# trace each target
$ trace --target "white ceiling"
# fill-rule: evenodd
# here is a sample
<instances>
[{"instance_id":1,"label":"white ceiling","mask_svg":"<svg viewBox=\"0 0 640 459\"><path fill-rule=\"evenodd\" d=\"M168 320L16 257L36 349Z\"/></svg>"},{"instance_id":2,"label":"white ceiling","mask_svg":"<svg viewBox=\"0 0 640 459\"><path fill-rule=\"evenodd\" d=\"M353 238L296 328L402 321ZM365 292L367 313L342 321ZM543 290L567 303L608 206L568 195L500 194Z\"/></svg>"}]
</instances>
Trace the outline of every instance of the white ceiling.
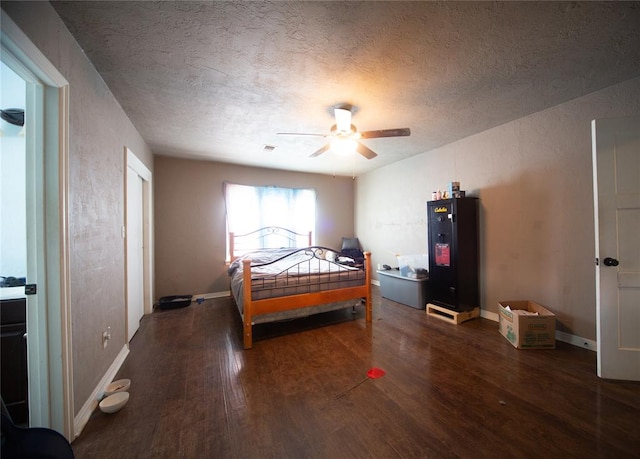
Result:
<instances>
[{"instance_id":1,"label":"white ceiling","mask_svg":"<svg viewBox=\"0 0 640 459\"><path fill-rule=\"evenodd\" d=\"M69 1L51 2L155 154L337 175L357 175L640 75L640 2L304 2L174 1L152 2ZM308 156L325 144L322 137L277 137L276 132L327 133L334 122L332 108L340 104L353 105L353 122L360 131L410 127L411 137L372 139L361 141L379 154L373 159L339 157L330 151L314 159ZM272 152L261 151L264 144L278 147Z\"/></svg>"}]
</instances>

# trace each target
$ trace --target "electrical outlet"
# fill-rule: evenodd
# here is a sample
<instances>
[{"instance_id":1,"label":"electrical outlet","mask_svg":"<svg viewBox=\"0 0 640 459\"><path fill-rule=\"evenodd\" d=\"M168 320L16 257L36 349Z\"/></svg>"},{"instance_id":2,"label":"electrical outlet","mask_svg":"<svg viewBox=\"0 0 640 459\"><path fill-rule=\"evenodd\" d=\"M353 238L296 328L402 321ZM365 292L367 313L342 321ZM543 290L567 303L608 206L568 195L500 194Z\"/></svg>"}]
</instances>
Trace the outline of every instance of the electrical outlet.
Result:
<instances>
[{"instance_id":1,"label":"electrical outlet","mask_svg":"<svg viewBox=\"0 0 640 459\"><path fill-rule=\"evenodd\" d=\"M102 340L103 348L106 348L108 345L109 340L111 339L111 334L110 325L102 334Z\"/></svg>"}]
</instances>

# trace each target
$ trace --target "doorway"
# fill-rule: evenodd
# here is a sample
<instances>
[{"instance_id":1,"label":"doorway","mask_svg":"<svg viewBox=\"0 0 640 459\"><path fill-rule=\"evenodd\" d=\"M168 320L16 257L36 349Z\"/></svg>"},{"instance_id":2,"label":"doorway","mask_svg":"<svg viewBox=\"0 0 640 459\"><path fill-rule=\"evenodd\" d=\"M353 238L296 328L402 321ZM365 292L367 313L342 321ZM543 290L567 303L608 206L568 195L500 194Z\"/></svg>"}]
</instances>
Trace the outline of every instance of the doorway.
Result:
<instances>
[{"instance_id":1,"label":"doorway","mask_svg":"<svg viewBox=\"0 0 640 459\"><path fill-rule=\"evenodd\" d=\"M24 117L26 102L26 82L8 66L4 62L0 62L0 106L2 117L0 123L0 289L1 371L1 392L3 405L16 425L27 426L29 421L29 410L26 327L26 304L25 285L27 277L27 248L26 165L27 159Z\"/></svg>"},{"instance_id":2,"label":"doorway","mask_svg":"<svg viewBox=\"0 0 640 459\"><path fill-rule=\"evenodd\" d=\"M34 286L26 297L27 358L28 379L29 425L49 427L63 433L68 440L73 439L74 431L73 417L71 335L70 305L68 300L69 284L69 265L67 211L68 193L68 126L69 98L68 83L40 51L8 17L3 17L1 33L2 62L25 81L25 183L26 283Z\"/></svg>"}]
</instances>

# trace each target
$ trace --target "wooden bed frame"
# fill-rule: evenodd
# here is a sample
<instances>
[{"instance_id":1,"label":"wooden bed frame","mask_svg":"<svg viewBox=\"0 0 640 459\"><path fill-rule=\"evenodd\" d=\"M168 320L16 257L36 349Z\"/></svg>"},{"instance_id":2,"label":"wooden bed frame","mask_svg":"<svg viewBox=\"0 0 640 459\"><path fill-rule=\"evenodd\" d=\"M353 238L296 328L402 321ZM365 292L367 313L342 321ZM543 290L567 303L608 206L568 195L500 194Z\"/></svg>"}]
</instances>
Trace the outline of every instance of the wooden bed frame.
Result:
<instances>
[{"instance_id":1,"label":"wooden bed frame","mask_svg":"<svg viewBox=\"0 0 640 459\"><path fill-rule=\"evenodd\" d=\"M317 305L354 299L363 299L365 303L365 311L366 321L369 325L372 321L371 276L371 252L364 252L365 260L364 267L365 273L364 284L359 286L326 290L310 293L297 294L286 296L256 300L252 300L252 290L251 259L243 259L243 343L244 349L250 349L253 343L252 322L254 316L270 313L286 311ZM229 233L229 245L231 249L235 246L232 240L236 237L233 233ZM235 253L231 251L232 260L236 258ZM309 233L309 242L311 242L311 233ZM287 232L290 231L279 228Z\"/></svg>"}]
</instances>

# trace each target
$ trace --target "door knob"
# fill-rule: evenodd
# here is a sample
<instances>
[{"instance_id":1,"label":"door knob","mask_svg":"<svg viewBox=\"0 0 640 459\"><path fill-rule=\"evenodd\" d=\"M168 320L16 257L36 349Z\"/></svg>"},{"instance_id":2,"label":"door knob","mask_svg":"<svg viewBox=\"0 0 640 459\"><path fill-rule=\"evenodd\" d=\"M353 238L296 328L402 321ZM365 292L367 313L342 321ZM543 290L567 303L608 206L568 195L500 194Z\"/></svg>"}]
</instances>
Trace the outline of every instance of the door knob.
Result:
<instances>
[{"instance_id":1,"label":"door knob","mask_svg":"<svg viewBox=\"0 0 640 459\"><path fill-rule=\"evenodd\" d=\"M603 260L603 264L606 266L614 266L614 267L619 265L619 261L616 259L608 257L607 257Z\"/></svg>"}]
</instances>

